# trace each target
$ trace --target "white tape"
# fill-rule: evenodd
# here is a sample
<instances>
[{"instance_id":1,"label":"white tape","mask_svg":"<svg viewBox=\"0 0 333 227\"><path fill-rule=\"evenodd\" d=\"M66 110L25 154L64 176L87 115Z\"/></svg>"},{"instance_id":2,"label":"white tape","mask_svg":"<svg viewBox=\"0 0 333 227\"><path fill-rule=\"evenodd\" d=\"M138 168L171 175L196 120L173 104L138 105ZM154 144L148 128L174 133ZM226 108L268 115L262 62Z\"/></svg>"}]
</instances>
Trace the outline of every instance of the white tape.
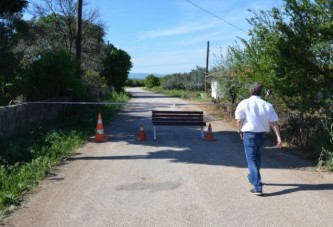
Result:
<instances>
[{"instance_id":1,"label":"white tape","mask_svg":"<svg viewBox=\"0 0 333 227\"><path fill-rule=\"evenodd\" d=\"M213 103L202 103L198 104L192 103L157 103L137 102L125 102L127 103L119 102L55 102L41 101L38 101L34 102L27 102L27 104L54 104L73 105L126 105L142 105L149 106L153 105L166 106L174 106L172 107L179 106L204 106L208 105L221 106L230 106L233 104L225 104L219 103L221 104Z\"/></svg>"}]
</instances>

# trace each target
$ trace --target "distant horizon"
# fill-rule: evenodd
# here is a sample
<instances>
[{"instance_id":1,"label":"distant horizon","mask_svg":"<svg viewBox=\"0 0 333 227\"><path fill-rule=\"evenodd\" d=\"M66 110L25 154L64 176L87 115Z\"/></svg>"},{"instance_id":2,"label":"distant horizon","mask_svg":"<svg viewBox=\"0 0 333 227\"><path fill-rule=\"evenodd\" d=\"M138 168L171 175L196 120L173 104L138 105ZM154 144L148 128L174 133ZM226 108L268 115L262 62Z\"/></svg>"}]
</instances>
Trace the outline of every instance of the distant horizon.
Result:
<instances>
[{"instance_id":1,"label":"distant horizon","mask_svg":"<svg viewBox=\"0 0 333 227\"><path fill-rule=\"evenodd\" d=\"M129 78L134 79L143 79L147 76L151 74L158 77L162 77L168 74L151 73L140 73L130 72L128 76Z\"/></svg>"}]
</instances>

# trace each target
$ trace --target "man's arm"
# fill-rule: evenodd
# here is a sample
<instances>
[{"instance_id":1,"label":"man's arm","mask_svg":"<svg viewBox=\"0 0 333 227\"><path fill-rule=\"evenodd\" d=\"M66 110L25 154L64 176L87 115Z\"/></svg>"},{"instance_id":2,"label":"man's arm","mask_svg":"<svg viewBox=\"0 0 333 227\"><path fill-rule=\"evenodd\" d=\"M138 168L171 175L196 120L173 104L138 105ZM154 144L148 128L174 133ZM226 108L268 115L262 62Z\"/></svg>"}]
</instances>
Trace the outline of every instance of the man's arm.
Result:
<instances>
[{"instance_id":1,"label":"man's arm","mask_svg":"<svg viewBox=\"0 0 333 227\"><path fill-rule=\"evenodd\" d=\"M241 139L243 139L243 134L241 130L243 125L244 119L236 119L236 123L239 135L240 135Z\"/></svg>"},{"instance_id":2,"label":"man's arm","mask_svg":"<svg viewBox=\"0 0 333 227\"><path fill-rule=\"evenodd\" d=\"M280 148L282 147L282 140L281 138L279 126L277 121L273 122L270 122L270 125L274 132L277 138L277 147Z\"/></svg>"}]
</instances>

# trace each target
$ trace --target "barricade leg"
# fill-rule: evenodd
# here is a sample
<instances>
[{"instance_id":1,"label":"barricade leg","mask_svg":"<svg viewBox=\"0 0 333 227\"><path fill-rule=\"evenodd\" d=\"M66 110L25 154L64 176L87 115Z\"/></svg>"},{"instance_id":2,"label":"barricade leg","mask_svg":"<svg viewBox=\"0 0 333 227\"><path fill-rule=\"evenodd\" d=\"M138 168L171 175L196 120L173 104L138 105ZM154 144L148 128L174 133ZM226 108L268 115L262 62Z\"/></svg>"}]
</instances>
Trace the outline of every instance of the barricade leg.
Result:
<instances>
[{"instance_id":1,"label":"barricade leg","mask_svg":"<svg viewBox=\"0 0 333 227\"><path fill-rule=\"evenodd\" d=\"M153 128L154 140L156 140L156 126L154 124Z\"/></svg>"}]
</instances>

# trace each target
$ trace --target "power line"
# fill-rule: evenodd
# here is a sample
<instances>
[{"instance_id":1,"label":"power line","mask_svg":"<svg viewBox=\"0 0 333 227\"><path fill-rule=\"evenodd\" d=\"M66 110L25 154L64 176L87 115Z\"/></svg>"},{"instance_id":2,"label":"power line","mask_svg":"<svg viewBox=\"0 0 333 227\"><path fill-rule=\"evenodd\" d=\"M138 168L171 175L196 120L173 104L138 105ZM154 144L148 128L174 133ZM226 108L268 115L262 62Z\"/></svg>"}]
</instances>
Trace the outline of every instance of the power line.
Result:
<instances>
[{"instance_id":1,"label":"power line","mask_svg":"<svg viewBox=\"0 0 333 227\"><path fill-rule=\"evenodd\" d=\"M198 8L207 13L219 19L233 27L243 32L247 33L246 31L236 26L222 18L211 12L203 8L188 0L184 0L187 2Z\"/></svg>"}]
</instances>

